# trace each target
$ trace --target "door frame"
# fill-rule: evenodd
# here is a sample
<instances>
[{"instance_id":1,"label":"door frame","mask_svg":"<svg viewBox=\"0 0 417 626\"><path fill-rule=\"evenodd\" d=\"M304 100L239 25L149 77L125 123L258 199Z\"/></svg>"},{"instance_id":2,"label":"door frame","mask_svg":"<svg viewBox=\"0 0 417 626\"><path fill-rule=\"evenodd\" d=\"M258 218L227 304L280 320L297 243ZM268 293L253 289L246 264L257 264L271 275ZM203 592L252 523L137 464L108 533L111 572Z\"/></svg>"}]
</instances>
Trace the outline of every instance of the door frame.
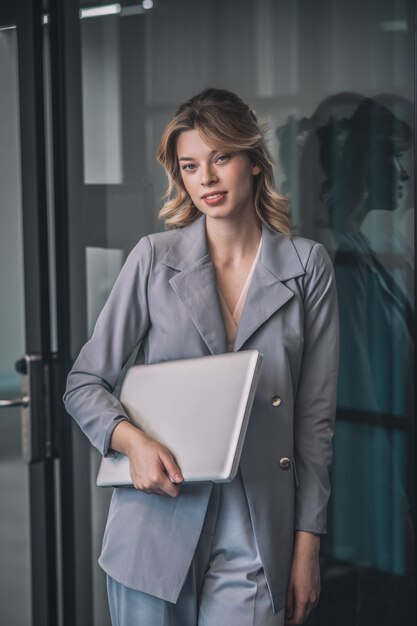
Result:
<instances>
[{"instance_id":1,"label":"door frame","mask_svg":"<svg viewBox=\"0 0 417 626\"><path fill-rule=\"evenodd\" d=\"M24 259L25 342L26 360L30 382L31 448L28 463L30 514L31 586L32 592L32 626L52 626L58 624L57 565L54 473L55 455L50 400L52 369L48 256L47 201L45 167L45 152L41 2L37 0L18 0L14 2L0 5L0 27L15 26L17 30L21 170L23 241Z\"/></svg>"},{"instance_id":2,"label":"door frame","mask_svg":"<svg viewBox=\"0 0 417 626\"><path fill-rule=\"evenodd\" d=\"M51 145L53 168L51 172L54 194L54 234L55 242L57 341L55 392L53 410L56 422L56 443L59 459L59 476L56 487L58 495L60 516L59 531L64 540L60 545L61 565L60 569L62 607L61 626L89 626L93 625L93 585L90 468L90 444L66 412L62 400L66 385L66 379L74 359L85 339L86 328L85 311L85 282L82 201L84 180L83 169L82 108L81 35L78 0L48 0L49 22L50 73ZM77 298L70 297L76 291Z\"/></svg>"}]
</instances>

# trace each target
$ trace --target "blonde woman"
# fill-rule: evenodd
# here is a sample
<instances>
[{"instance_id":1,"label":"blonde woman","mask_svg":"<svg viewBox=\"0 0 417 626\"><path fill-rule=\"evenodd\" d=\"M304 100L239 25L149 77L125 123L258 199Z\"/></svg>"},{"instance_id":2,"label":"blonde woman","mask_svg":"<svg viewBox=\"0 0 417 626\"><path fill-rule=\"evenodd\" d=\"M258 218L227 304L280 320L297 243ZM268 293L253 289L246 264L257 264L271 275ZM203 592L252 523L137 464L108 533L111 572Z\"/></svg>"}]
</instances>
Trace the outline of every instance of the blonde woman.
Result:
<instances>
[{"instance_id":1,"label":"blonde woman","mask_svg":"<svg viewBox=\"0 0 417 626\"><path fill-rule=\"evenodd\" d=\"M331 263L321 244L292 235L287 200L274 189L271 159L254 113L238 96L225 90L207 89L182 105L164 131L157 154L168 175L167 199L160 213L170 230L142 238L129 256L100 315L91 339L85 344L68 377L66 407L101 454L125 453L129 458L131 475L136 489L114 489L100 562L107 575L111 622L119 626L273 626L302 623L318 600L320 587L319 552L320 534L325 533L336 390L338 347L337 303ZM132 425L113 392L122 367L137 347L137 362L154 362L256 348L265 356L238 473L230 484L186 484L169 450Z\"/></svg>"}]
</instances>

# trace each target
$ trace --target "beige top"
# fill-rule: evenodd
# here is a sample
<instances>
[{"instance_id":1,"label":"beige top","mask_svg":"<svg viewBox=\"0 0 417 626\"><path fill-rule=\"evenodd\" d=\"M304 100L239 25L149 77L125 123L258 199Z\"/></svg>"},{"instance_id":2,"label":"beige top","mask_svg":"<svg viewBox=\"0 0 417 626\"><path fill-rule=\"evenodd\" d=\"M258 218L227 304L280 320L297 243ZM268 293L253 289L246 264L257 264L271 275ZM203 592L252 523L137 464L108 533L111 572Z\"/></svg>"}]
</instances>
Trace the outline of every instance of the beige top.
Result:
<instances>
[{"instance_id":1,"label":"beige top","mask_svg":"<svg viewBox=\"0 0 417 626\"><path fill-rule=\"evenodd\" d=\"M225 326L227 338L227 352L233 351L234 343L238 325L250 285L253 273L260 254L262 239L259 244L258 250L246 280L235 308L233 312L230 311L218 286L217 288Z\"/></svg>"}]
</instances>

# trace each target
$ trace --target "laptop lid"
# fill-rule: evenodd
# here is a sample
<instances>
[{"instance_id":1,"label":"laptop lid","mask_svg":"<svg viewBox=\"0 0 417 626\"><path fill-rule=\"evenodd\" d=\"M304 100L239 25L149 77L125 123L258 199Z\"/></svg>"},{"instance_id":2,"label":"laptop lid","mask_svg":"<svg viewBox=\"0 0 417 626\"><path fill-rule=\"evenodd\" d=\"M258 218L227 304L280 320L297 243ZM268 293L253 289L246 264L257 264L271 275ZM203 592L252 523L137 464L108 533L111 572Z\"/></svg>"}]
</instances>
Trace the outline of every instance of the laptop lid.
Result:
<instances>
[{"instance_id":1,"label":"laptop lid","mask_svg":"<svg viewBox=\"0 0 417 626\"><path fill-rule=\"evenodd\" d=\"M232 480L236 474L260 371L262 356L256 349L195 358L133 366L127 372L120 394L120 400L133 423L171 450L183 474L185 482L206 481L224 482ZM127 457L120 453L115 457L103 457L97 478L97 486L119 486L132 484Z\"/></svg>"}]
</instances>

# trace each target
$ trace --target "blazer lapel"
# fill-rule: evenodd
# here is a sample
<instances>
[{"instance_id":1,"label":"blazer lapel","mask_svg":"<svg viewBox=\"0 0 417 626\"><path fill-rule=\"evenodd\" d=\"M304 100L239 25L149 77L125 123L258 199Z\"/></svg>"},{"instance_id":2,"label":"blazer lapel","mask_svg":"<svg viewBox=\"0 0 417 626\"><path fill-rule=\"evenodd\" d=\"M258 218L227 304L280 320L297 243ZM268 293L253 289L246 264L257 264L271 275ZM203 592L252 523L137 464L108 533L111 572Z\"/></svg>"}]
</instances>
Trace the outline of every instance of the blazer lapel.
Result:
<instances>
[{"instance_id":1,"label":"blazer lapel","mask_svg":"<svg viewBox=\"0 0 417 626\"><path fill-rule=\"evenodd\" d=\"M212 354L226 352L226 333L217 291L215 271L208 252L205 229L205 218L201 217L190 225L178 231L178 234L162 262L178 272L169 281L171 286L186 309L189 316L208 348Z\"/></svg>"},{"instance_id":2,"label":"blazer lapel","mask_svg":"<svg viewBox=\"0 0 417 626\"><path fill-rule=\"evenodd\" d=\"M225 352L227 345L226 333L217 290L215 271L208 252L205 227L205 219L204 215L188 226L180 229L162 263L178 272L168 281L183 304L190 318L212 354ZM262 246L260 258L255 269L239 323L235 340L234 351L239 350L255 331L289 300L293 297L293 291L284 283L305 273L293 241L274 231L262 224Z\"/></svg>"},{"instance_id":3,"label":"blazer lapel","mask_svg":"<svg viewBox=\"0 0 417 626\"><path fill-rule=\"evenodd\" d=\"M279 233L271 230L263 224L262 229L262 246L260 258L255 269L238 326L234 347L234 351L238 351L256 330L287 302L295 295L290 288L286 286L285 281L303 275L305 272L293 242Z\"/></svg>"}]
</instances>

